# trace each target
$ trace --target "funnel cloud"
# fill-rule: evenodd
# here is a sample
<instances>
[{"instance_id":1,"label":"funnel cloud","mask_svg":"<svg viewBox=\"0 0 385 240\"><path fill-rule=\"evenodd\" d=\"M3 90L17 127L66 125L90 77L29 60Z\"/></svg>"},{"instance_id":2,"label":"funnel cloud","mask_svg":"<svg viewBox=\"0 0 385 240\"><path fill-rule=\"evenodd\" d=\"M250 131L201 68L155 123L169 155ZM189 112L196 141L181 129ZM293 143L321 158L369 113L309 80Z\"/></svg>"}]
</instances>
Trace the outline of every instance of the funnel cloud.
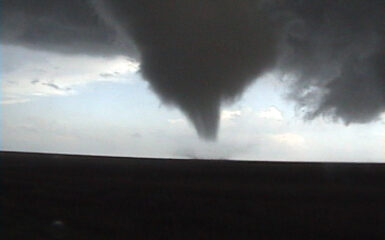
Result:
<instances>
[{"instance_id":1,"label":"funnel cloud","mask_svg":"<svg viewBox=\"0 0 385 240\"><path fill-rule=\"evenodd\" d=\"M190 120L200 137L209 140L216 140L221 105L239 98L247 87L263 74L273 71L289 81L288 100L294 101L306 112L305 117L310 120L323 115L348 123L366 123L377 119L385 109L384 52L384 5L382 1L372 0L331 1L315 0L311 1L291 0L247 0L241 1L231 0L211 1L203 0L165 1L151 0L91 0L87 1L63 0L3 0L2 4L1 25L1 43L55 51L67 54L85 54L106 56L125 55L137 59L141 64L141 73L152 89L164 103L178 107Z\"/></svg>"}]
</instances>

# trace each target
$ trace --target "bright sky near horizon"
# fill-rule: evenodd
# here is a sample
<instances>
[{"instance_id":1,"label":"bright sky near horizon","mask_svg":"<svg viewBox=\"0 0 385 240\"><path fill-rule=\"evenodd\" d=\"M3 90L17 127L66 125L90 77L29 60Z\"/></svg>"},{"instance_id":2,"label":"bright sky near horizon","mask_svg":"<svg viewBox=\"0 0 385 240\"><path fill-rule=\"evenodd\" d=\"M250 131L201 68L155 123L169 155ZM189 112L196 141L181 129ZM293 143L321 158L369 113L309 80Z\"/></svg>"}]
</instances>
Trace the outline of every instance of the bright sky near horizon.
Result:
<instances>
[{"instance_id":1,"label":"bright sky near horizon","mask_svg":"<svg viewBox=\"0 0 385 240\"><path fill-rule=\"evenodd\" d=\"M284 84L275 73L265 74L249 88L237 102L222 106L220 127L217 141L210 142L200 139L188 120L177 108L165 105L154 95L146 81L142 79L138 63L124 56L110 57L100 57L88 55L69 55L9 45L1 45L1 84L1 150L102 155L146 157L229 159L252 160L384 162L385 158L385 115L380 120L367 124L354 124L348 125L325 118L320 118L310 121L304 121L301 114L301 109L296 109L295 104L285 100Z\"/></svg>"}]
</instances>

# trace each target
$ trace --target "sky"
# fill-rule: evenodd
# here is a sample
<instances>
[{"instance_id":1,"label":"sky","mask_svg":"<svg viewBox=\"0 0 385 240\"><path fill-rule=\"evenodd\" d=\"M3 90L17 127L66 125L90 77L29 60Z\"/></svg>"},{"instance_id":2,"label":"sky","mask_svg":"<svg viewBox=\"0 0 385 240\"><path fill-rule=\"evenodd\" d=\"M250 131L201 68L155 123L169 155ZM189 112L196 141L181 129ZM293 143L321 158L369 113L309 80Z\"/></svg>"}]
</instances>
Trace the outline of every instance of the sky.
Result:
<instances>
[{"instance_id":1,"label":"sky","mask_svg":"<svg viewBox=\"0 0 385 240\"><path fill-rule=\"evenodd\" d=\"M384 161L384 129L385 119L368 124L352 124L347 126L341 122L335 122L329 118L321 118L311 121L303 119L301 111L294 103L288 104L285 93L285 83L275 73L267 74L249 88L238 101L224 105L221 111L221 123L217 141L208 141L199 138L191 124L178 108L165 105L158 99L140 73L138 63L123 56L107 58L84 56L70 56L50 52L38 51L21 47L1 45L3 58L8 60L2 64L1 110L2 109L1 150L103 155L143 157L229 159L248 160L315 161L348 161L379 162Z\"/></svg>"},{"instance_id":2,"label":"sky","mask_svg":"<svg viewBox=\"0 0 385 240\"><path fill-rule=\"evenodd\" d=\"M6 1L3 7L1 45L1 150L142 157L290 161L385 162L385 104L382 36L379 30L382 26L377 20L384 15L378 11L377 1L354 1L348 6L319 2L285 5L286 1L278 1L281 5L253 5L253 1L246 1L235 8L233 0L227 0L220 6L202 1L192 4L185 0L175 6L167 5L172 2L130 1L131 5L124 1L93 0L89 6L72 0L65 6L62 1L34 0L51 6L45 8L18 0ZM121 9L131 10L130 14L122 14ZM362 11L372 11L370 15L362 15ZM62 10L57 14L53 14L55 8ZM318 13L323 21L314 18Z\"/></svg>"}]
</instances>

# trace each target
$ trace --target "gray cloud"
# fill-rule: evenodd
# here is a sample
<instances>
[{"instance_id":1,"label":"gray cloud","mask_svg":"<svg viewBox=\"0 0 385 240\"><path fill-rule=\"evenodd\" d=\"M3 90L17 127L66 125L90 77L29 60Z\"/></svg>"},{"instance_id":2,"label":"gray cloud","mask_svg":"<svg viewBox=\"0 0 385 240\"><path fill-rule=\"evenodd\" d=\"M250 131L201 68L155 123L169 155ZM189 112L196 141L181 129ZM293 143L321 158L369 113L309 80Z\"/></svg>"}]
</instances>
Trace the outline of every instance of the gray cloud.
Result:
<instances>
[{"instance_id":1,"label":"gray cloud","mask_svg":"<svg viewBox=\"0 0 385 240\"><path fill-rule=\"evenodd\" d=\"M341 119L346 123L365 123L376 119L385 109L384 52L383 46L384 26L383 1L375 0L326 1L320 0L305 1L297 0L244 1L226 0L217 1L197 0L174 1L142 0L95 0L91 1L31 0L3 0L1 17L2 42L69 53L82 53L104 55L126 54L138 58L141 63L141 73L163 102L179 107L190 119L200 136L207 139L215 139L219 123L219 111L222 103L234 100L259 76L268 71L275 70L293 77L289 97L307 110L306 117L310 119L320 116L329 116L336 119Z\"/></svg>"},{"instance_id":2,"label":"gray cloud","mask_svg":"<svg viewBox=\"0 0 385 240\"><path fill-rule=\"evenodd\" d=\"M68 88L63 88L57 85L58 84L50 83L43 83L41 84L57 90L64 91L69 91L72 89Z\"/></svg>"},{"instance_id":3,"label":"gray cloud","mask_svg":"<svg viewBox=\"0 0 385 240\"><path fill-rule=\"evenodd\" d=\"M106 55L125 54L126 47L119 42L116 32L105 24L103 20L96 14L93 7L88 0L68 0L64 1L60 0L3 0L1 3L1 27L2 31L1 38L2 42L15 45L20 45L35 49L40 49L58 51L62 53L75 54L84 53L98 55Z\"/></svg>"},{"instance_id":4,"label":"gray cloud","mask_svg":"<svg viewBox=\"0 0 385 240\"><path fill-rule=\"evenodd\" d=\"M101 76L99 77L106 78L110 78L119 76L121 74L119 72L116 72L112 73L104 73L98 74Z\"/></svg>"},{"instance_id":5,"label":"gray cloud","mask_svg":"<svg viewBox=\"0 0 385 240\"><path fill-rule=\"evenodd\" d=\"M43 83L43 85L45 85L49 87L53 88L57 90L61 90L61 88L57 85L53 83Z\"/></svg>"},{"instance_id":6,"label":"gray cloud","mask_svg":"<svg viewBox=\"0 0 385 240\"><path fill-rule=\"evenodd\" d=\"M31 81L31 84L35 85L36 84L40 82L39 79L35 79Z\"/></svg>"},{"instance_id":7,"label":"gray cloud","mask_svg":"<svg viewBox=\"0 0 385 240\"><path fill-rule=\"evenodd\" d=\"M100 76L104 78L107 78L114 77L114 74L108 73L101 73Z\"/></svg>"},{"instance_id":8,"label":"gray cloud","mask_svg":"<svg viewBox=\"0 0 385 240\"><path fill-rule=\"evenodd\" d=\"M359 0L341 1L289 1L285 4L275 6L274 15L283 22L283 32L281 36L278 69L285 74L290 73L296 76L290 92L289 97L305 108L307 112L306 117L310 119L320 116L329 116L335 119L341 119L346 123L365 123L377 119L380 113L385 110L385 78L384 68L385 64L384 39L384 2L375 0L365 1Z\"/></svg>"}]
</instances>

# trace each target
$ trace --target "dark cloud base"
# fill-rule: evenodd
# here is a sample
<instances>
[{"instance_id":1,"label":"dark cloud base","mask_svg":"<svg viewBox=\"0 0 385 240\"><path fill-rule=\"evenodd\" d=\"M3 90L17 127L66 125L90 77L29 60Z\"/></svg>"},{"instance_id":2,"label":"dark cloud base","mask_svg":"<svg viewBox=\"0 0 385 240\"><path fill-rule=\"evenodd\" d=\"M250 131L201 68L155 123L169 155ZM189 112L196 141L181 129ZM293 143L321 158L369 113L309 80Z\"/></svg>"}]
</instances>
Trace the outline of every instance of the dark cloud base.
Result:
<instances>
[{"instance_id":1,"label":"dark cloud base","mask_svg":"<svg viewBox=\"0 0 385 240\"><path fill-rule=\"evenodd\" d=\"M234 0L208 1L204 0L166 1L148 0L113 1L99 0L82 1L38 0L3 0L2 5L1 24L2 32L1 39L3 43L58 51L69 54L81 53L107 56L121 54L137 57L141 64L141 73L163 102L179 107L189 118L202 138L215 139L217 135L221 103L235 100L260 75L268 71L277 70L284 75L294 76L288 97L306 109L308 120L322 115L340 119L347 123L366 123L376 119L385 109L384 52L384 2L375 0L326 1L320 0L307 1L293 0L270 1Z\"/></svg>"}]
</instances>

